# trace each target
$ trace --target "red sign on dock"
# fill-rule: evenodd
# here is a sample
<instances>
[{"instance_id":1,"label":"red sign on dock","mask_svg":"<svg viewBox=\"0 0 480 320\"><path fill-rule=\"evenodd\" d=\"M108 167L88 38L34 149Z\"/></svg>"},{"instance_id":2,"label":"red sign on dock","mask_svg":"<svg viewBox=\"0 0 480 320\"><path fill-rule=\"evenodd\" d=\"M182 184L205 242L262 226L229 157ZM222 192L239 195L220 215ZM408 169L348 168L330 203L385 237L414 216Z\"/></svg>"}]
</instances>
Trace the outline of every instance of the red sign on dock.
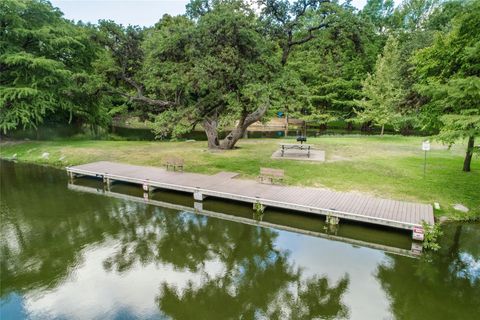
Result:
<instances>
[{"instance_id":1,"label":"red sign on dock","mask_svg":"<svg viewBox=\"0 0 480 320\"><path fill-rule=\"evenodd\" d=\"M415 240L423 241L424 239L424 229L421 227L414 227L413 229L413 233L412 238Z\"/></svg>"}]
</instances>

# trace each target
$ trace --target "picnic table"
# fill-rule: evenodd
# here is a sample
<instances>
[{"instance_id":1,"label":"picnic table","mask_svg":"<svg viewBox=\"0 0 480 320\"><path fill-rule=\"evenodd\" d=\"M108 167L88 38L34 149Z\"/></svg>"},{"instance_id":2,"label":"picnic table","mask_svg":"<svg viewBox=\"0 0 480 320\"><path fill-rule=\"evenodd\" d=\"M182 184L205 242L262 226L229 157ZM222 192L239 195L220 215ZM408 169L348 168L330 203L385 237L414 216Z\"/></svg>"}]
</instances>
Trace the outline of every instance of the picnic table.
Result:
<instances>
[{"instance_id":1,"label":"picnic table","mask_svg":"<svg viewBox=\"0 0 480 320\"><path fill-rule=\"evenodd\" d=\"M281 149L281 156L283 157L286 149L297 149L303 151L307 151L307 157L310 157L310 153L311 145L309 144L298 144L284 143L280 143Z\"/></svg>"}]
</instances>

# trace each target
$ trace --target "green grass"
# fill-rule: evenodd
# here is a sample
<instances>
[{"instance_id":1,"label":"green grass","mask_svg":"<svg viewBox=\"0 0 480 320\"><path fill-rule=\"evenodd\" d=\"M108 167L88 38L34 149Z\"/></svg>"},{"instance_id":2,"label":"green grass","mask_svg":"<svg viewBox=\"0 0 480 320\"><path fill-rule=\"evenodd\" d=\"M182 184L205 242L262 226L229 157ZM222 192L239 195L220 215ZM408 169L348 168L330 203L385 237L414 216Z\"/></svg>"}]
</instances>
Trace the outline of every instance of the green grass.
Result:
<instances>
[{"instance_id":1,"label":"green grass","mask_svg":"<svg viewBox=\"0 0 480 320\"><path fill-rule=\"evenodd\" d=\"M60 167L102 160L106 160L145 165L160 166L165 158L173 155L184 158L186 163L185 171L204 173L215 173L221 171L233 171L241 173L244 178L256 178L260 167L284 168L286 175L286 184L323 187L341 191L353 191L400 200L417 201L427 203L439 202L442 208L436 215L445 215L455 219L474 219L480 217L480 164L477 156L472 163L472 172L466 173L461 171L463 160L465 144L461 143L451 149L434 142L427 158L427 175L423 178L423 153L421 149L422 137L384 136L334 136L309 139L309 143L320 149L325 150L327 159L325 163L285 160L274 160L269 157L278 147L280 140L268 139L251 139L239 141L237 150L208 152L205 141L189 142L98 141L78 140L7 142L1 143L0 158L10 158L15 154L19 161L50 165ZM454 203L460 203L471 209L468 214L461 214L451 208ZM47 160L40 156L45 152L50 153Z\"/></svg>"}]
</instances>

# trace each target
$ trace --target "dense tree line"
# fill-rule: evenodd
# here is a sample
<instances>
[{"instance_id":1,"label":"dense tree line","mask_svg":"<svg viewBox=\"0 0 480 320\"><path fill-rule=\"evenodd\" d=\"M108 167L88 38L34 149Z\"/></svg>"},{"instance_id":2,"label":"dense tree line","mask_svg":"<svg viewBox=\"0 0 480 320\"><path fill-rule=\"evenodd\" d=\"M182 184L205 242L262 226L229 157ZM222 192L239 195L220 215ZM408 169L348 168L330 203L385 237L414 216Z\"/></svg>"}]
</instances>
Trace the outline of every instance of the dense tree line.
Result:
<instances>
[{"instance_id":1,"label":"dense tree line","mask_svg":"<svg viewBox=\"0 0 480 320\"><path fill-rule=\"evenodd\" d=\"M63 18L61 12L45 0L5 0L0 3L0 129L4 132L37 125L45 120L85 124L97 129L108 124L114 114L131 113L153 122L157 136L184 134L199 125L205 130L210 148L232 149L252 123L266 119L279 111L318 124L341 120L349 126L359 122L365 127L379 126L383 129L387 125L402 132L414 129L437 133L442 141L452 144L462 137L469 141L463 170L468 171L480 128L480 0L406 0L396 8L392 0L369 0L362 10L358 10L349 3L325 0L191 0L184 15L173 17L165 14L153 27L122 26L110 21L100 21L95 25L71 22ZM227 134L222 140L218 132L227 130Z\"/></svg>"}]
</instances>

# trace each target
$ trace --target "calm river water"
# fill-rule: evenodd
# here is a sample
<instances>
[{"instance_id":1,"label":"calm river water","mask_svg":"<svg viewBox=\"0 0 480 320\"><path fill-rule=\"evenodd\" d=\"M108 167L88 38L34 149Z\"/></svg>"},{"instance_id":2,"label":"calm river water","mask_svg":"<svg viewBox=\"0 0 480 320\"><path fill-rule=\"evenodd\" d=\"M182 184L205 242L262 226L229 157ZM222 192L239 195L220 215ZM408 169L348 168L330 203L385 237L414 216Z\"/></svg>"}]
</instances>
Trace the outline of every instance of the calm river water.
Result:
<instances>
[{"instance_id":1,"label":"calm river water","mask_svg":"<svg viewBox=\"0 0 480 320\"><path fill-rule=\"evenodd\" d=\"M337 230L326 229L321 219L267 210L263 222L312 231L313 235L260 226L243 223L197 213L186 208L194 206L190 196L158 192L152 198L175 205L160 206L143 203L139 186L114 185L110 195L105 195L99 181L78 179L76 186L68 186L65 172L44 167L1 162L0 214L1 276L0 319L300 319L480 319L480 224L450 224L445 226L439 253L409 257L412 243L408 234L341 222ZM248 206L208 200L203 209L207 212L225 213L234 218L249 219L253 216Z\"/></svg>"}]
</instances>

